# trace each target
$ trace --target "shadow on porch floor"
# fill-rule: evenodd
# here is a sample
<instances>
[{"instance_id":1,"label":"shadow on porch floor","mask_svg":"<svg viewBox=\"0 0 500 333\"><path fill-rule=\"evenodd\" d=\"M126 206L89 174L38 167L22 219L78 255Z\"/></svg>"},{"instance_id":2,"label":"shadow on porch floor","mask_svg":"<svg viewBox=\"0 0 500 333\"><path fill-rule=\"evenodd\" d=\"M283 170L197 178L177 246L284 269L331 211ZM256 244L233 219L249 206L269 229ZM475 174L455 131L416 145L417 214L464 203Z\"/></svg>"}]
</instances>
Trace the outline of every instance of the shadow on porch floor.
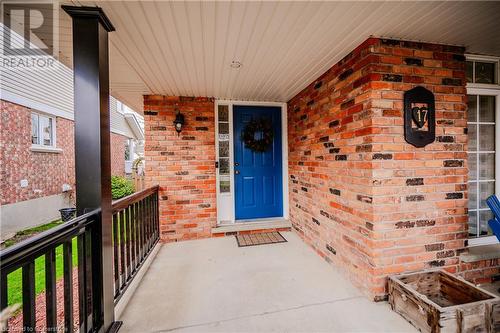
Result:
<instances>
[{"instance_id":1,"label":"shadow on porch floor","mask_svg":"<svg viewBox=\"0 0 500 333\"><path fill-rule=\"evenodd\" d=\"M125 322L120 332L156 332L160 331L191 332L293 331L366 332L415 332L414 328L398 315L391 311L387 303L374 303L369 301L346 280L309 248L293 232L282 232L288 242L276 244L239 248L234 237L190 241L163 245L131 299L120 319Z\"/></svg>"}]
</instances>

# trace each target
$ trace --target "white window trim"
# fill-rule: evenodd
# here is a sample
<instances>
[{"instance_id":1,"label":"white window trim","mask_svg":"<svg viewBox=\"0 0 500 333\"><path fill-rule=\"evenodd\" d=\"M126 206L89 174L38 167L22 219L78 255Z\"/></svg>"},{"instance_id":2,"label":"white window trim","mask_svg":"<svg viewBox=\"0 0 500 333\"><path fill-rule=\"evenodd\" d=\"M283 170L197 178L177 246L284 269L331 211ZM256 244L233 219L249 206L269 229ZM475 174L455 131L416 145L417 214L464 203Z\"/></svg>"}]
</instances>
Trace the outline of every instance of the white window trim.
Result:
<instances>
[{"instance_id":1,"label":"white window trim","mask_svg":"<svg viewBox=\"0 0 500 333\"><path fill-rule=\"evenodd\" d=\"M30 117L31 122L31 115L35 114L52 120L52 145L50 146L45 145L41 144L31 144L30 150L36 152L50 152L55 153L62 152L63 149L57 148L57 120L55 116L37 111L35 110L31 110ZM41 128L41 123L39 120L38 125L39 137L42 131ZM30 124L30 142L31 140L31 123ZM40 136L38 140L41 140Z\"/></svg>"},{"instance_id":2,"label":"white window trim","mask_svg":"<svg viewBox=\"0 0 500 333\"><path fill-rule=\"evenodd\" d=\"M467 84L467 95L481 95L496 96L495 115L495 184L495 195L499 196L500 194L500 148L500 90L494 85L486 85L491 88L484 88L470 87L470 84ZM468 243L469 247L476 246L494 244L499 243L495 235L486 237L470 238L468 239ZM479 200L479 190L478 192L478 196L477 200Z\"/></svg>"},{"instance_id":3,"label":"white window trim","mask_svg":"<svg viewBox=\"0 0 500 333\"><path fill-rule=\"evenodd\" d=\"M45 146L36 145L32 145L30 148L31 151L35 152L39 152L56 153L61 153L63 150L61 148Z\"/></svg>"}]
</instances>

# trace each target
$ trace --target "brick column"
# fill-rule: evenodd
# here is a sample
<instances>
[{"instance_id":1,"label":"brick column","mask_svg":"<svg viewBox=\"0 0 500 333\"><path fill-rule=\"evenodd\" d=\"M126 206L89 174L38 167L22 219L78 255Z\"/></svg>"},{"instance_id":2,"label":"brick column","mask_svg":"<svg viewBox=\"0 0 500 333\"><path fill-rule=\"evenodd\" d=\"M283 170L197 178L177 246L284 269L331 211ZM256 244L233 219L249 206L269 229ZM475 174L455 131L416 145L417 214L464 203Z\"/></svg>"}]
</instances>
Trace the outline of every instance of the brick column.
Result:
<instances>
[{"instance_id":1,"label":"brick column","mask_svg":"<svg viewBox=\"0 0 500 333\"><path fill-rule=\"evenodd\" d=\"M321 256L343 270L353 283L361 288L373 299L384 298L387 275L433 267L443 267L453 272L458 268L458 254L462 251L467 234L466 195L467 174L466 161L466 98L464 68L465 64L464 49L460 47L370 38L288 102L289 117L290 214L294 228ZM436 141L424 148L416 148L405 142L403 134L403 92L420 84L435 93L436 101Z\"/></svg>"},{"instance_id":2,"label":"brick column","mask_svg":"<svg viewBox=\"0 0 500 333\"><path fill-rule=\"evenodd\" d=\"M381 40L379 44L374 46L373 52L379 55L381 63L392 68L389 73L382 73L372 103L373 121L380 129L380 135L372 137L372 160L376 161L373 166L373 224L369 226L373 241L373 258L374 262L372 294L378 295L385 294L385 275L409 271L440 267L456 273L458 266L458 256L465 246L467 235L467 128L464 49L460 47L388 40ZM436 109L436 141L424 148L417 148L405 142L403 136L402 101L403 93L417 85L421 85L435 93Z\"/></svg>"},{"instance_id":3,"label":"brick column","mask_svg":"<svg viewBox=\"0 0 500 333\"><path fill-rule=\"evenodd\" d=\"M211 237L211 228L216 226L215 147L215 126L214 103L212 98L176 97L153 95L144 97L146 182L148 187L155 184L160 184L160 222L161 240L166 241L173 241ZM185 115L185 125L179 136L175 130L173 123L175 116L176 108Z\"/></svg>"}]
</instances>

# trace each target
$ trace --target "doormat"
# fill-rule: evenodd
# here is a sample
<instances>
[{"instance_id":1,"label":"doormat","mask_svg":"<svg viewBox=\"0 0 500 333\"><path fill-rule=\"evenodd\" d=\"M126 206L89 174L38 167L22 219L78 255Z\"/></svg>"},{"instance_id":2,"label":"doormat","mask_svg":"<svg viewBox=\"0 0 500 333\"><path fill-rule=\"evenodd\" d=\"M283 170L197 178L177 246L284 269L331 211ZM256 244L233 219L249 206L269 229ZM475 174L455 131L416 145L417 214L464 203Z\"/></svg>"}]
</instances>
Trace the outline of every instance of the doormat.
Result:
<instances>
[{"instance_id":1,"label":"doormat","mask_svg":"<svg viewBox=\"0 0 500 333\"><path fill-rule=\"evenodd\" d=\"M260 233L248 234L236 235L236 239L239 247L243 247L250 246L270 244L288 242L279 232L267 232L265 233Z\"/></svg>"}]
</instances>

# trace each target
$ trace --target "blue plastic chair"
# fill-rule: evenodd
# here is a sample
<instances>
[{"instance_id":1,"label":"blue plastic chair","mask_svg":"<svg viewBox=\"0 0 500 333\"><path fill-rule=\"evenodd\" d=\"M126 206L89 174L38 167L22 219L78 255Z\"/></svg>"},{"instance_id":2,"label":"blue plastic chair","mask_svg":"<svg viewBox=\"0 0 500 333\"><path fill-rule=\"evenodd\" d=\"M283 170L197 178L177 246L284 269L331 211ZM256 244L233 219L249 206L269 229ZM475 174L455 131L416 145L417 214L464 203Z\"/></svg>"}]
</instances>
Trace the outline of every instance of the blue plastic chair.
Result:
<instances>
[{"instance_id":1,"label":"blue plastic chair","mask_svg":"<svg viewBox=\"0 0 500 333\"><path fill-rule=\"evenodd\" d=\"M492 195L486 200L487 204L493 213L494 217L488 221L488 224L491 229L496 236L499 241L500 241L500 202L496 195Z\"/></svg>"}]
</instances>

